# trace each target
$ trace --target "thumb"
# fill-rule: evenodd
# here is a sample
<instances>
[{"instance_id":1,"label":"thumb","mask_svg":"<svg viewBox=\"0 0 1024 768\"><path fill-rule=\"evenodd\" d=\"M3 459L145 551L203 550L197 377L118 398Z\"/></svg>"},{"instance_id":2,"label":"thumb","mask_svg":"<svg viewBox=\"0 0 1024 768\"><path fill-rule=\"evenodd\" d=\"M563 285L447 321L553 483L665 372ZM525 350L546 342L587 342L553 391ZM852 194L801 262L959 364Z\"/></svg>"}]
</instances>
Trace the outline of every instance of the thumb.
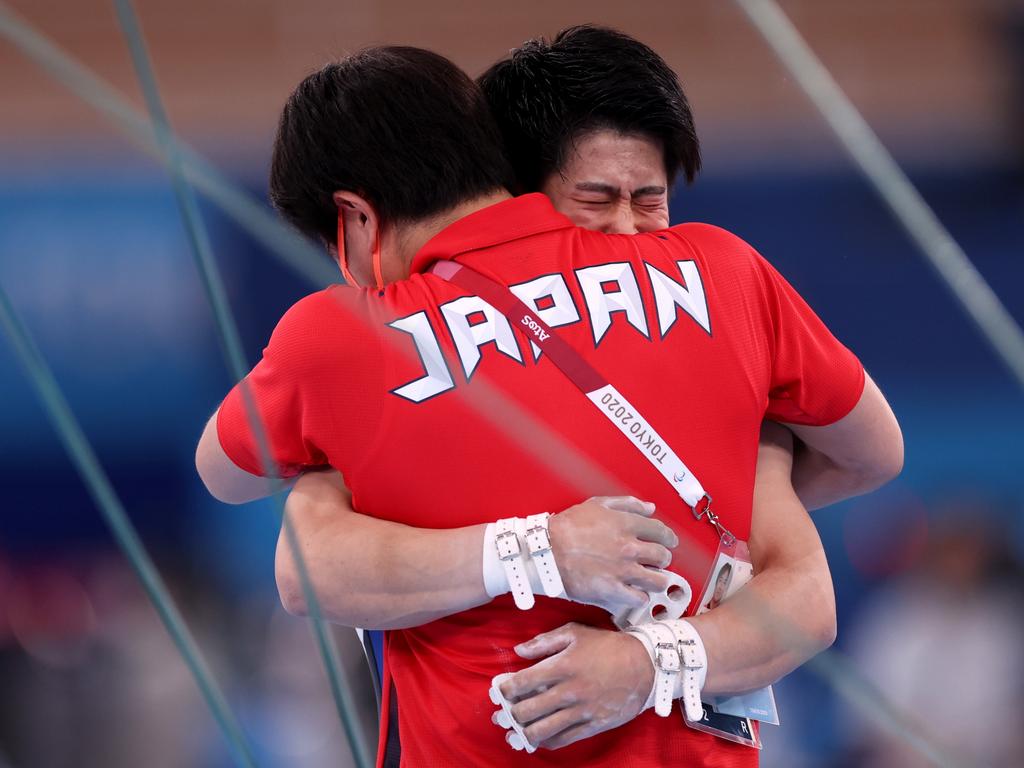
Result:
<instances>
[{"instance_id":1,"label":"thumb","mask_svg":"<svg viewBox=\"0 0 1024 768\"><path fill-rule=\"evenodd\" d=\"M514 650L520 657L528 659L540 659L560 652L569 646L573 640L573 635L567 626L541 634L528 641L515 646Z\"/></svg>"}]
</instances>

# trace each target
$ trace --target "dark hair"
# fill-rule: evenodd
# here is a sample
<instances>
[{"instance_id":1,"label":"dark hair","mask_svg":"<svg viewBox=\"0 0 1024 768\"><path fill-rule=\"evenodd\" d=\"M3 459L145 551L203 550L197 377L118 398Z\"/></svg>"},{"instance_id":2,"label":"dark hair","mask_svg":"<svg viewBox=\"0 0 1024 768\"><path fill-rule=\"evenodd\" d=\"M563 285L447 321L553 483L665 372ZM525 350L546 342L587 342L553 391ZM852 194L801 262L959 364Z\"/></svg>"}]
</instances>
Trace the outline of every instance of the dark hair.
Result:
<instances>
[{"instance_id":1,"label":"dark hair","mask_svg":"<svg viewBox=\"0 0 1024 768\"><path fill-rule=\"evenodd\" d=\"M415 221L443 211L463 201L509 185L511 176L495 123L477 85L451 61L433 52L411 47L373 47L326 66L304 79L290 96L282 112L273 151L269 184L272 203L298 230L332 244L336 237L337 209L332 196L336 190L354 191L370 200L384 223Z\"/></svg>"},{"instance_id":2,"label":"dark hair","mask_svg":"<svg viewBox=\"0 0 1024 768\"><path fill-rule=\"evenodd\" d=\"M699 144L689 104L676 76L661 57L648 46L620 32L595 25L572 26L558 33L550 44L543 39L530 40L485 72L478 80L501 131L506 152L516 175L516 192L537 191L549 175L563 168L573 141L592 131L606 129L649 136L662 144L668 181L672 184L681 170L687 182L692 182L701 167Z\"/></svg>"}]
</instances>

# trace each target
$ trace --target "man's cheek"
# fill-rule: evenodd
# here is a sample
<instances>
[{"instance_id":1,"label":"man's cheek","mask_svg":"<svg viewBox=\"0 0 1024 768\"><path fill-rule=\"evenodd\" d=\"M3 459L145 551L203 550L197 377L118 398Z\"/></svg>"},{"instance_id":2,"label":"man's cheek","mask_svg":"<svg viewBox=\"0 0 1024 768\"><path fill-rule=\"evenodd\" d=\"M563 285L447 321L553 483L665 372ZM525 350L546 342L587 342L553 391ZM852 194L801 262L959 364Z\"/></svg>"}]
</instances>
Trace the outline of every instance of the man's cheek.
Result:
<instances>
[{"instance_id":1,"label":"man's cheek","mask_svg":"<svg viewBox=\"0 0 1024 768\"><path fill-rule=\"evenodd\" d=\"M656 213L641 213L636 216L636 227L639 233L658 231L669 227L669 218L668 211L664 210Z\"/></svg>"},{"instance_id":2,"label":"man's cheek","mask_svg":"<svg viewBox=\"0 0 1024 768\"><path fill-rule=\"evenodd\" d=\"M567 206L562 212L577 226L587 229L601 231L605 225L607 217L602 217L598 212L581 207Z\"/></svg>"}]
</instances>

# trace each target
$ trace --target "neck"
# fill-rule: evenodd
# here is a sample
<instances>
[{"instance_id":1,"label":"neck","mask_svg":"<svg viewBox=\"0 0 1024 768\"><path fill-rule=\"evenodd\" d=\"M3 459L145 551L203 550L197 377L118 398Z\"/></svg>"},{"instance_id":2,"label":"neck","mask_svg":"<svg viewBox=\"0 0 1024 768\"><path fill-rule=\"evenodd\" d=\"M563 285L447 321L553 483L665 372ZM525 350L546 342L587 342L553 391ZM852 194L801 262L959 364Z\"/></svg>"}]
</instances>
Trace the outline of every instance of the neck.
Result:
<instances>
[{"instance_id":1,"label":"neck","mask_svg":"<svg viewBox=\"0 0 1024 768\"><path fill-rule=\"evenodd\" d=\"M508 191L501 189L477 198L463 202L448 210L424 220L404 225L394 232L394 253L403 267L403 275L408 277L413 258L428 241L447 227L462 218L511 197Z\"/></svg>"}]
</instances>

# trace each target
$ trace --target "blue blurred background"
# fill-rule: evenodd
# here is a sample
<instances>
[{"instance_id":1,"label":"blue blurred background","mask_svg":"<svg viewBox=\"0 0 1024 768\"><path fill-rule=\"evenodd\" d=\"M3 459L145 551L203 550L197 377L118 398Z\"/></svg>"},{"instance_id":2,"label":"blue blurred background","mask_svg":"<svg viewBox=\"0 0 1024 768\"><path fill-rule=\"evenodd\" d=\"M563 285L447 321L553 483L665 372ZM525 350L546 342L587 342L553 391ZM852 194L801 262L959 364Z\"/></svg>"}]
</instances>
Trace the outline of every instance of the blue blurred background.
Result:
<instances>
[{"instance_id":1,"label":"blue blurred background","mask_svg":"<svg viewBox=\"0 0 1024 768\"><path fill-rule=\"evenodd\" d=\"M705 172L693 187L676 190L672 220L713 221L750 241L787 276L879 381L904 427L907 460L902 477L881 492L815 514L832 566L840 613L839 647L970 764L1024 765L1021 730L989 722L1023 704L1020 562L1024 556L1024 394L864 181L848 166L817 117L727 2L653 3L642 20L611 3L466 10L450 1L425 14L412 2L381 2L359 9L272 3L173 4L149 0L139 3L173 119L184 135L263 200L269 145L279 105L301 75L336 54L375 41L419 43L446 53L474 74L522 40L583 20L613 24L652 44L676 67L691 94L705 146ZM208 498L193 470L192 453L203 423L231 384L166 177L7 44L0 42L0 93L5 131L0 138L0 279L37 340L268 765L344 765L350 762L304 622L286 617L277 605L271 566L278 522L267 504L227 507ZM112 542L6 343L0 347L0 766L229 765L229 758L193 684ZM1024 185L1022 181L1022 3L929 2L783 3L1019 322L1024 321ZM799 670L777 686L783 728L765 728L764 766L908 766L924 764L876 729L813 670ZM284 309L311 289L211 205L203 209L252 362ZM21 13L132 95L131 71L109 6L23 2ZM373 728L374 707L358 648L348 631L338 631L349 676L361 692L363 725ZM976 662L955 670L937 637L947 632L970 648Z\"/></svg>"}]
</instances>

